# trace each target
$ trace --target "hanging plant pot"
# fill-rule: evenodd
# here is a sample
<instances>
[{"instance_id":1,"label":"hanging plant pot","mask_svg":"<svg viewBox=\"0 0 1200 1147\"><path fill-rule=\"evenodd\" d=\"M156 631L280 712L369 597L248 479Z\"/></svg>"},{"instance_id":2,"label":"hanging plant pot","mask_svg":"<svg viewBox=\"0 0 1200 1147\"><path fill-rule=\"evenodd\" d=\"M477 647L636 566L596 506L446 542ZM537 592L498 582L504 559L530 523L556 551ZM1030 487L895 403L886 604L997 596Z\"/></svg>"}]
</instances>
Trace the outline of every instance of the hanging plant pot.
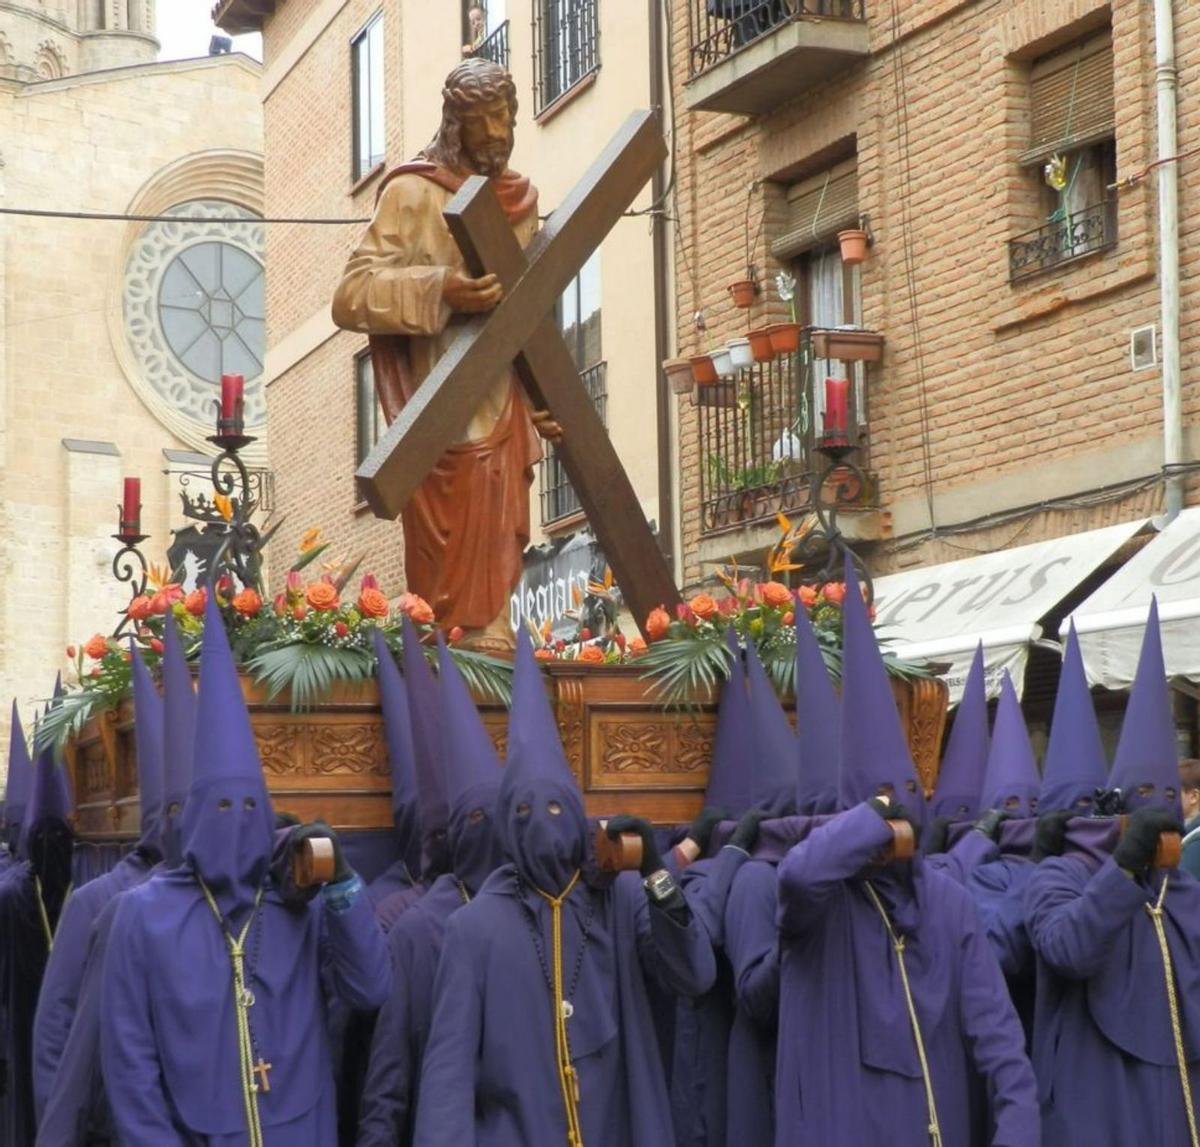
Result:
<instances>
[{"instance_id":1,"label":"hanging plant pot","mask_svg":"<svg viewBox=\"0 0 1200 1147\"><path fill-rule=\"evenodd\" d=\"M663 361L662 367L673 392L677 394L685 394L690 391L693 381L693 373L691 361L686 358L671 358Z\"/></svg>"},{"instance_id":2,"label":"hanging plant pot","mask_svg":"<svg viewBox=\"0 0 1200 1147\"><path fill-rule=\"evenodd\" d=\"M839 232L837 236L840 247L842 261L845 265L852 266L860 264L865 260L867 248L867 231L860 229L850 229Z\"/></svg>"},{"instance_id":3,"label":"hanging plant pot","mask_svg":"<svg viewBox=\"0 0 1200 1147\"><path fill-rule=\"evenodd\" d=\"M752 366L754 361L749 339L745 337L731 339L727 344L727 348L730 355L734 370L738 370Z\"/></svg>"},{"instance_id":4,"label":"hanging plant pot","mask_svg":"<svg viewBox=\"0 0 1200 1147\"><path fill-rule=\"evenodd\" d=\"M728 378L735 373L731 355L728 347L720 347L711 352L712 364L719 378Z\"/></svg>"},{"instance_id":5,"label":"hanging plant pot","mask_svg":"<svg viewBox=\"0 0 1200 1147\"><path fill-rule=\"evenodd\" d=\"M812 331L813 353L817 358L845 361L879 362L882 356L884 336L874 331L832 329Z\"/></svg>"},{"instance_id":6,"label":"hanging plant pot","mask_svg":"<svg viewBox=\"0 0 1200 1147\"><path fill-rule=\"evenodd\" d=\"M766 329L772 349L778 355L782 354L793 353L798 350L799 346L801 327L799 323L793 322L772 324Z\"/></svg>"},{"instance_id":7,"label":"hanging plant pot","mask_svg":"<svg viewBox=\"0 0 1200 1147\"><path fill-rule=\"evenodd\" d=\"M719 380L712 358L708 355L697 355L689 359L693 379L697 386L704 386L714 384Z\"/></svg>"},{"instance_id":8,"label":"hanging plant pot","mask_svg":"<svg viewBox=\"0 0 1200 1147\"><path fill-rule=\"evenodd\" d=\"M748 332L747 336L754 361L759 362L766 362L774 358L776 353L772 345L769 333L769 328L762 328Z\"/></svg>"},{"instance_id":9,"label":"hanging plant pot","mask_svg":"<svg viewBox=\"0 0 1200 1147\"><path fill-rule=\"evenodd\" d=\"M751 306L757 293L757 283L752 279L744 279L733 282L729 285L728 289L735 306L744 309Z\"/></svg>"}]
</instances>

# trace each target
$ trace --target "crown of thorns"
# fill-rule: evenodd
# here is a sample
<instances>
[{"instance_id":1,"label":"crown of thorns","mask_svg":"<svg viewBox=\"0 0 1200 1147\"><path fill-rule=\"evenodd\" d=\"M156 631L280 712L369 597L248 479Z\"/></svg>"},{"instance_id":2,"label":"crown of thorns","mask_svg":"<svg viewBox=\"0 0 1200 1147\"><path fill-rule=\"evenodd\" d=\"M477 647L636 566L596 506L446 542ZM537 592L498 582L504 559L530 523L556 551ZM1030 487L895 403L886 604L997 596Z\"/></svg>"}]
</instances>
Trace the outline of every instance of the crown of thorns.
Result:
<instances>
[{"instance_id":1,"label":"crown of thorns","mask_svg":"<svg viewBox=\"0 0 1200 1147\"><path fill-rule=\"evenodd\" d=\"M502 98L515 108L516 98L516 88L510 74L498 64L488 60L472 57L459 64L447 77L442 92L444 105L447 109L462 110L470 106Z\"/></svg>"}]
</instances>

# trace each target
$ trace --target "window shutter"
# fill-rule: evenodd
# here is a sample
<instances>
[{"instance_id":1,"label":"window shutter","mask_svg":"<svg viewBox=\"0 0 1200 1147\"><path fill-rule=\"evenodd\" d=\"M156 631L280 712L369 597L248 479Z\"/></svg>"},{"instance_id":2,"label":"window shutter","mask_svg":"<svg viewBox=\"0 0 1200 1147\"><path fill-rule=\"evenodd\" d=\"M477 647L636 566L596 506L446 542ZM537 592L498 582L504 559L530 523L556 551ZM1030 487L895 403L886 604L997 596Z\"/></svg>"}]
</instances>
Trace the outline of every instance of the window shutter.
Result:
<instances>
[{"instance_id":1,"label":"window shutter","mask_svg":"<svg viewBox=\"0 0 1200 1147\"><path fill-rule=\"evenodd\" d=\"M859 220L856 159L851 159L790 187L787 192L788 216L784 232L772 244L772 253L777 259L785 261L814 246L822 244L844 229L857 227Z\"/></svg>"},{"instance_id":2,"label":"window shutter","mask_svg":"<svg viewBox=\"0 0 1200 1147\"><path fill-rule=\"evenodd\" d=\"M1022 158L1027 162L1035 162L1057 151L1066 151L1113 135L1115 120L1111 30L1079 42L1034 62L1031 72L1031 148Z\"/></svg>"}]
</instances>

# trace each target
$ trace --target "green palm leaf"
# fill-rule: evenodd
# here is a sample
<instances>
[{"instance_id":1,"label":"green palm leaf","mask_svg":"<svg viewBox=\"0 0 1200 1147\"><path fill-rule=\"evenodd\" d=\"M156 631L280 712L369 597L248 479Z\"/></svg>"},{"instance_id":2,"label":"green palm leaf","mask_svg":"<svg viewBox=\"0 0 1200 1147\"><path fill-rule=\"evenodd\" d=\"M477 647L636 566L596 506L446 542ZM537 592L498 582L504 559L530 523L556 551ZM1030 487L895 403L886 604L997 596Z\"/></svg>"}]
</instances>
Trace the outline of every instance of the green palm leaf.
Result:
<instances>
[{"instance_id":1,"label":"green palm leaf","mask_svg":"<svg viewBox=\"0 0 1200 1147\"><path fill-rule=\"evenodd\" d=\"M368 650L356 648L332 648L322 645L298 642L266 646L248 661L246 667L255 680L267 688L269 700L289 689L292 711L304 711L327 697L336 681L365 681L374 675L374 658Z\"/></svg>"},{"instance_id":2,"label":"green palm leaf","mask_svg":"<svg viewBox=\"0 0 1200 1147\"><path fill-rule=\"evenodd\" d=\"M79 735L85 725L101 712L113 706L115 702L103 692L87 689L65 693L41 717L34 732L33 749L35 754L51 747L58 751L71 739Z\"/></svg>"},{"instance_id":3,"label":"green palm leaf","mask_svg":"<svg viewBox=\"0 0 1200 1147\"><path fill-rule=\"evenodd\" d=\"M637 659L638 666L643 669L642 678L651 682L657 695L665 705L695 705L697 697L716 690L730 674L731 656L722 636L697 633L684 638L657 642Z\"/></svg>"}]
</instances>

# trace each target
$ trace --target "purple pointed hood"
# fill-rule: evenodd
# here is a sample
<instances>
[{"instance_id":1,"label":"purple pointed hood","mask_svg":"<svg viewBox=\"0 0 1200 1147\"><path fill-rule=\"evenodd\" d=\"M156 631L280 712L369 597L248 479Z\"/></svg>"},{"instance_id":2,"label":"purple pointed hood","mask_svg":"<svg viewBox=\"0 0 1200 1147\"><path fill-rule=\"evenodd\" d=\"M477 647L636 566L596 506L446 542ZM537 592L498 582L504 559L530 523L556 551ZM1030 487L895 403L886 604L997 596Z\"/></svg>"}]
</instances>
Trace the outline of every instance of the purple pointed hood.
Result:
<instances>
[{"instance_id":1,"label":"purple pointed hood","mask_svg":"<svg viewBox=\"0 0 1200 1147\"><path fill-rule=\"evenodd\" d=\"M448 840L453 872L472 893L478 891L487 875L502 862L495 831L495 813L502 775L500 761L467 686L439 631L438 648L445 774L450 806Z\"/></svg>"},{"instance_id":2,"label":"purple pointed hood","mask_svg":"<svg viewBox=\"0 0 1200 1147\"><path fill-rule=\"evenodd\" d=\"M869 619L852 562L847 558L845 566L846 591L843 606L843 670L842 679L840 799L844 808L852 807L885 791L891 791L894 801L902 805L919 827L923 822L926 804L910 754L889 680Z\"/></svg>"},{"instance_id":3,"label":"purple pointed hood","mask_svg":"<svg viewBox=\"0 0 1200 1147\"><path fill-rule=\"evenodd\" d=\"M726 638L731 654L730 677L721 685L710 769L705 799L706 806L723 810L733 819L739 818L751 807L753 798L750 758L753 748L749 697L740 649L734 632L730 628Z\"/></svg>"},{"instance_id":4,"label":"purple pointed hood","mask_svg":"<svg viewBox=\"0 0 1200 1147\"><path fill-rule=\"evenodd\" d=\"M267 875L273 844L273 814L248 713L222 618L212 593L206 605L196 717L192 781L182 820L185 861L210 889L225 915L251 906Z\"/></svg>"},{"instance_id":5,"label":"purple pointed hood","mask_svg":"<svg viewBox=\"0 0 1200 1147\"><path fill-rule=\"evenodd\" d=\"M378 682L392 785L392 813L395 838L402 857L410 873L420 873L421 859L421 835L413 733L407 687L382 632L377 627L373 634L374 651L378 662Z\"/></svg>"},{"instance_id":6,"label":"purple pointed hood","mask_svg":"<svg viewBox=\"0 0 1200 1147\"><path fill-rule=\"evenodd\" d=\"M988 721L983 648L981 642L977 647L965 685L963 694L944 753L935 790L930 803L930 815L938 817L948 817L954 820L974 820L979 812L981 792L988 763Z\"/></svg>"},{"instance_id":7,"label":"purple pointed hood","mask_svg":"<svg viewBox=\"0 0 1200 1147\"><path fill-rule=\"evenodd\" d=\"M163 701L154 685L140 652L131 640L131 666L135 724L134 731L136 750L140 816L139 848L155 855L162 855L164 726Z\"/></svg>"},{"instance_id":8,"label":"purple pointed hood","mask_svg":"<svg viewBox=\"0 0 1200 1147\"><path fill-rule=\"evenodd\" d=\"M162 669L164 691L163 712L163 799L162 842L164 860L171 867L177 867L183 860L182 815L192 783L192 762L195 748L196 694L177 626L172 614L167 612L165 624Z\"/></svg>"},{"instance_id":9,"label":"purple pointed hood","mask_svg":"<svg viewBox=\"0 0 1200 1147\"><path fill-rule=\"evenodd\" d=\"M422 838L421 876L427 883L449 869L450 863L446 839L449 816L449 805L443 768L441 709L437 684L423 652L415 627L405 614L402 618L402 663L409 704Z\"/></svg>"},{"instance_id":10,"label":"purple pointed hood","mask_svg":"<svg viewBox=\"0 0 1200 1147\"><path fill-rule=\"evenodd\" d=\"M27 805L24 814L19 849L19 858L29 861L34 872L41 879L47 902L60 903L70 882L74 836L70 823L72 804L69 783L58 752L53 745L48 745L38 753L33 772ZM52 709L62 694L60 678L56 685Z\"/></svg>"},{"instance_id":11,"label":"purple pointed hood","mask_svg":"<svg viewBox=\"0 0 1200 1147\"><path fill-rule=\"evenodd\" d=\"M1016 819L1036 815L1041 781L1016 692L1007 671L1003 679L991 741L981 803L984 809L1003 809Z\"/></svg>"},{"instance_id":12,"label":"purple pointed hood","mask_svg":"<svg viewBox=\"0 0 1200 1147\"><path fill-rule=\"evenodd\" d=\"M1156 597L1152 599L1151 606L1134 680L1127 705L1108 783L1109 787L1122 790L1126 813L1148 805L1166 806L1182 819L1182 811L1179 793L1178 748L1163 655Z\"/></svg>"},{"instance_id":13,"label":"purple pointed hood","mask_svg":"<svg viewBox=\"0 0 1200 1147\"><path fill-rule=\"evenodd\" d=\"M816 815L836 812L838 807L838 772L840 764L841 723L839 696L829 675L815 632L805 610L798 606L795 613L796 657L795 680L798 757L796 808L799 815Z\"/></svg>"},{"instance_id":14,"label":"purple pointed hood","mask_svg":"<svg viewBox=\"0 0 1200 1147\"><path fill-rule=\"evenodd\" d=\"M33 767L15 699L12 704L9 754L5 796L5 840L11 852L16 853L18 848L33 778Z\"/></svg>"},{"instance_id":15,"label":"purple pointed hood","mask_svg":"<svg viewBox=\"0 0 1200 1147\"><path fill-rule=\"evenodd\" d=\"M502 849L523 879L552 896L561 892L584 862L587 827L582 796L568 764L528 633L522 628L518 635L507 746L507 757L497 807L497 829Z\"/></svg>"},{"instance_id":16,"label":"purple pointed hood","mask_svg":"<svg viewBox=\"0 0 1200 1147\"><path fill-rule=\"evenodd\" d=\"M790 815L795 807L796 769L797 744L795 735L753 644L748 642L746 653L754 750L751 762L753 806L777 817Z\"/></svg>"},{"instance_id":17,"label":"purple pointed hood","mask_svg":"<svg viewBox=\"0 0 1200 1147\"><path fill-rule=\"evenodd\" d=\"M1084 816L1090 812L1096 791L1106 787L1108 767L1073 621L1068 634L1043 769L1042 782L1038 800L1039 812L1073 810Z\"/></svg>"}]
</instances>

